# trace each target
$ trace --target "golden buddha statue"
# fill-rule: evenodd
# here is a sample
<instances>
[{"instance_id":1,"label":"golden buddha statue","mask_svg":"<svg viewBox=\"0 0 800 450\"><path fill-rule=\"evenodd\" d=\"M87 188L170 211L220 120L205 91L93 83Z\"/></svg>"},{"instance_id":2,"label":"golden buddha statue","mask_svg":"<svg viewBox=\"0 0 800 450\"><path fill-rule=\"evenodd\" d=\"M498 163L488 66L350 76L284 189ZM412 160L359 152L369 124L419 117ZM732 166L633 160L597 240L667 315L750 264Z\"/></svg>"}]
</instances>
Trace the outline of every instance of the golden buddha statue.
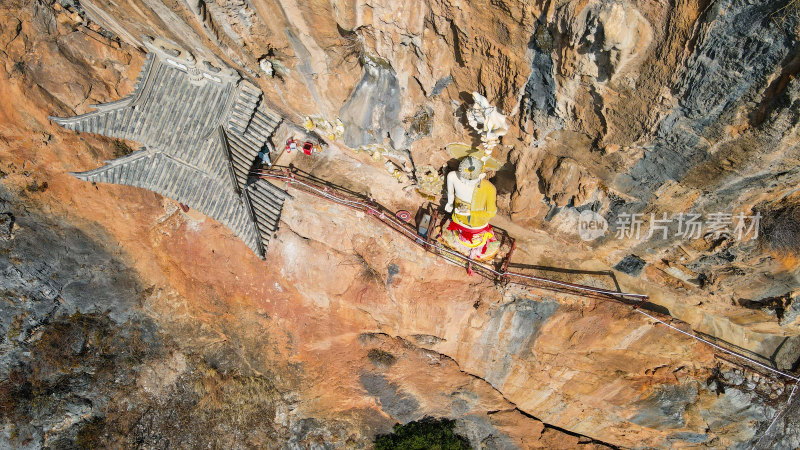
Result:
<instances>
[{"instance_id":1,"label":"golden buddha statue","mask_svg":"<svg viewBox=\"0 0 800 450\"><path fill-rule=\"evenodd\" d=\"M500 248L500 242L496 240L492 228L489 224L490 219L496 215L496 189L490 182L484 179L486 174L482 172L483 164L481 160L473 156L467 156L461 160L457 171L450 172L447 177L447 203L444 209L448 212L452 212L451 219L443 225L441 239L447 246L472 259L480 261L486 261L492 259Z\"/></svg>"}]
</instances>

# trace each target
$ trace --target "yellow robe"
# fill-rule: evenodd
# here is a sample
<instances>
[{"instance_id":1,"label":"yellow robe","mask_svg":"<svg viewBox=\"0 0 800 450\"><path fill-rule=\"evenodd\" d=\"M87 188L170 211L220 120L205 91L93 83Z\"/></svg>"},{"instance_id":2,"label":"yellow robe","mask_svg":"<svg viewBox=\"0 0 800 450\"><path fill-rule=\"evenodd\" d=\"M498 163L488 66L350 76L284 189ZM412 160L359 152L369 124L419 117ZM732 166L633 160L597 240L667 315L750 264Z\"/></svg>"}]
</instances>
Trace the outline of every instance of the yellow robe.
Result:
<instances>
[{"instance_id":1,"label":"yellow robe","mask_svg":"<svg viewBox=\"0 0 800 450\"><path fill-rule=\"evenodd\" d=\"M496 199L496 189L488 180L481 180L480 184L474 189L472 201L470 205L470 216L455 213L461 203L465 203L456 197L454 204L454 211L452 215L452 220L460 225L472 228L481 228L487 225L490 219L495 216L497 212Z\"/></svg>"}]
</instances>

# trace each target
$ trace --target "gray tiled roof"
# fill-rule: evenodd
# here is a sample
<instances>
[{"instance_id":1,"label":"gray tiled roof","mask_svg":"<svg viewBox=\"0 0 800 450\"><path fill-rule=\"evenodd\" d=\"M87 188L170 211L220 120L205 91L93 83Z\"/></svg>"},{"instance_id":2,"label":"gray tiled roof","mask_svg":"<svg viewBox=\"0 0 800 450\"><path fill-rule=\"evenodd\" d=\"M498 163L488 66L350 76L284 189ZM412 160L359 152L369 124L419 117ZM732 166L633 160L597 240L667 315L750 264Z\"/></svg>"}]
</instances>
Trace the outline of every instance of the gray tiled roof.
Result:
<instances>
[{"instance_id":1,"label":"gray tiled roof","mask_svg":"<svg viewBox=\"0 0 800 450\"><path fill-rule=\"evenodd\" d=\"M249 174L256 161L257 153L266 147L271 150L270 137L282 119L265 106L261 91L232 70L196 63L191 56L179 50L147 43L150 50L131 95L118 101L97 106L94 112L69 118L50 118L55 122L69 129L139 142L144 145L144 149L112 161L97 169L73 175L87 181L129 185L148 189L181 202L217 220L230 229L263 259L270 239L276 230L286 193L268 182L251 178Z\"/></svg>"}]
</instances>

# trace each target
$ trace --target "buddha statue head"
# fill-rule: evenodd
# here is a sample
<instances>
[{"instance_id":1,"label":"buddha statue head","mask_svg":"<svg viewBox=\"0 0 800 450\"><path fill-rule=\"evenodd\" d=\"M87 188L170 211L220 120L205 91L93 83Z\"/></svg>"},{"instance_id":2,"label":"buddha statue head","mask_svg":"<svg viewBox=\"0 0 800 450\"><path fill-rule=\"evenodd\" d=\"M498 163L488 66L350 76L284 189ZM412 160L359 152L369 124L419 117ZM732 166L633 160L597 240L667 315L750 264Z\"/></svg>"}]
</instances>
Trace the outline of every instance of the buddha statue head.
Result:
<instances>
[{"instance_id":1,"label":"buddha statue head","mask_svg":"<svg viewBox=\"0 0 800 450\"><path fill-rule=\"evenodd\" d=\"M467 182L474 182L480 179L483 166L483 162L479 159L473 156L468 156L461 160L458 167L458 176L460 180Z\"/></svg>"}]
</instances>

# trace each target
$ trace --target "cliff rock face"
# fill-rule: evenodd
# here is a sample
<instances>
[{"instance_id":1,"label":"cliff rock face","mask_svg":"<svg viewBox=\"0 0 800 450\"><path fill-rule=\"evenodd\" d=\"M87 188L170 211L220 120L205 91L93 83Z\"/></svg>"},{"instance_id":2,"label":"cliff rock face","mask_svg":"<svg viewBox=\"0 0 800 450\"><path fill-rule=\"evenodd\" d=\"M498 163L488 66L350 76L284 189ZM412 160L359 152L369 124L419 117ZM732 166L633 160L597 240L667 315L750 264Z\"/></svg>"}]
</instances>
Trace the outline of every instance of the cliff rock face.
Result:
<instances>
[{"instance_id":1,"label":"cliff rock face","mask_svg":"<svg viewBox=\"0 0 800 450\"><path fill-rule=\"evenodd\" d=\"M518 239L513 263L536 274L584 284L647 293L655 305L699 331L774 360L781 370L795 370L800 352L798 181L799 43L797 1L536 1L343 0L165 1L164 0L6 2L0 6L0 325L0 409L3 445L29 448L73 446L365 447L394 425L432 416L457 419L457 430L476 448L627 447L794 448L800 445L796 395L783 413L794 384L717 359L711 347L660 325L622 304L545 290L493 285L412 246L365 216L299 192L286 202L279 231L262 262L220 223L148 191L129 187L83 183L69 175L131 152L138 144L65 131L47 120L48 115L70 116L128 95L144 59L141 36L163 37L199 57L234 68L262 89L272 108L299 126L307 115L344 123L344 134L315 155L283 154L281 159L333 183L369 195L389 208L415 211L426 200L386 170L385 157L399 165L443 167L453 161L443 147L450 142L479 143L463 118L476 90L507 114L513 126L493 155L502 163L493 177L501 210L493 222ZM577 235L583 211L594 211L610 225L607 235L586 242ZM649 233L654 219L695 216L705 225L699 233L679 233L677 219ZM761 218L761 224L736 236L735 215ZM713 213L729 214L728 235L712 227ZM625 227L636 217L644 222L639 233Z\"/></svg>"}]
</instances>

